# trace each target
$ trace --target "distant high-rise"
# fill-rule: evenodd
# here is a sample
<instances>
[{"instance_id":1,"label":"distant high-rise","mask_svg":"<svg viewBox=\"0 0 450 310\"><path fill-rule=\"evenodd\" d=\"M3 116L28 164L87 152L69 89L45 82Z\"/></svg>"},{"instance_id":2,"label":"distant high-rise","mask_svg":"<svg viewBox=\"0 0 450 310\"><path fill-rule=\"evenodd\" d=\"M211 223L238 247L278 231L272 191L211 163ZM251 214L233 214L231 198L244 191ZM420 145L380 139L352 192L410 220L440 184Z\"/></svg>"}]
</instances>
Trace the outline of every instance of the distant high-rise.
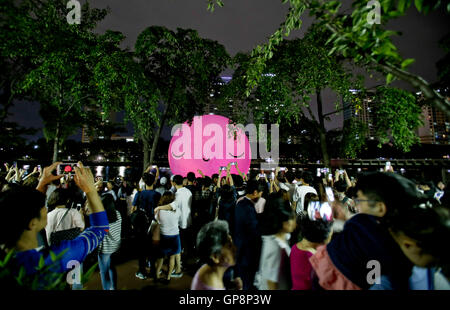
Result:
<instances>
[{"instance_id":1,"label":"distant high-rise","mask_svg":"<svg viewBox=\"0 0 450 310\"><path fill-rule=\"evenodd\" d=\"M217 104L215 104L214 100L210 100L210 101L206 103L203 110L203 114L219 114L227 117L231 117L234 113L234 107L232 102L231 102L225 107L221 106L220 108ZM222 78L221 76L221 82L219 82L219 86L224 86L230 82L232 78L232 77L227 76L223 76ZM212 93L211 92L210 96L212 99L215 95L216 94ZM220 91L219 89L218 95L220 95Z\"/></svg>"},{"instance_id":2,"label":"distant high-rise","mask_svg":"<svg viewBox=\"0 0 450 310\"><path fill-rule=\"evenodd\" d=\"M83 125L82 127L81 142L84 143L90 143L92 139L92 138L89 134L89 129L88 125Z\"/></svg>"},{"instance_id":3,"label":"distant high-rise","mask_svg":"<svg viewBox=\"0 0 450 310\"><path fill-rule=\"evenodd\" d=\"M444 112L440 111L433 107L429 106L424 106L422 109L423 115L422 113L424 125L418 129L418 134L420 138L420 142L426 144L443 144L447 145L450 144L450 120Z\"/></svg>"},{"instance_id":4,"label":"distant high-rise","mask_svg":"<svg viewBox=\"0 0 450 310\"><path fill-rule=\"evenodd\" d=\"M368 92L367 96L358 104L352 104L348 102L343 102L343 106L344 110L343 112L344 122L353 119L355 119L366 125L368 129L367 137L373 139L375 134L374 131L374 122L372 109L373 103L373 98L372 93ZM356 90L349 90L353 93L359 92Z\"/></svg>"}]
</instances>

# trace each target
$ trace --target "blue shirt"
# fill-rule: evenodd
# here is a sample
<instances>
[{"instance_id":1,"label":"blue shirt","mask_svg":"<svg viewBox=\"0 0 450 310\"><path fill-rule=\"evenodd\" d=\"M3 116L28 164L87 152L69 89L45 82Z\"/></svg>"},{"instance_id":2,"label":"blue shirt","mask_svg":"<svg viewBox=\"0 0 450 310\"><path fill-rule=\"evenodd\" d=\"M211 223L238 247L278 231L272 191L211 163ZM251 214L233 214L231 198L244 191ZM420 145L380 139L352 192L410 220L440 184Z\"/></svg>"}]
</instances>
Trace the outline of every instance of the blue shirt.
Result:
<instances>
[{"instance_id":1,"label":"blue shirt","mask_svg":"<svg viewBox=\"0 0 450 310\"><path fill-rule=\"evenodd\" d=\"M435 283L434 283L436 275L440 273L436 268L422 268L414 265L411 276L409 279L409 290L427 290L444 289L448 289L449 285L448 280L445 287L435 287ZM380 278L379 284L374 284L369 290L393 290L397 289L393 286L389 277L382 275ZM445 277L443 275L442 278L446 281Z\"/></svg>"},{"instance_id":2,"label":"blue shirt","mask_svg":"<svg viewBox=\"0 0 450 310\"><path fill-rule=\"evenodd\" d=\"M48 250L36 249L29 250L16 253L15 260L17 267L24 267L27 275L31 275L35 273L42 256L46 266L50 266L53 264L52 268L50 270L57 273L63 273L71 269L73 265L67 264L71 261L77 261L80 263L84 261L87 255L91 253L97 247L109 230L109 225L106 213L105 211L97 213L90 214L90 220L91 226L83 231L78 237L72 240L65 240L58 244L50 246ZM49 250L57 256L66 250L61 259L54 264L52 259Z\"/></svg>"},{"instance_id":3,"label":"blue shirt","mask_svg":"<svg viewBox=\"0 0 450 310\"><path fill-rule=\"evenodd\" d=\"M135 195L132 206L136 206L140 209L144 210L149 218L152 219L154 215L154 210L157 206L160 198L161 198L161 194L153 190L143 190ZM139 195L140 197L140 204L141 205L137 206L137 200Z\"/></svg>"}]
</instances>

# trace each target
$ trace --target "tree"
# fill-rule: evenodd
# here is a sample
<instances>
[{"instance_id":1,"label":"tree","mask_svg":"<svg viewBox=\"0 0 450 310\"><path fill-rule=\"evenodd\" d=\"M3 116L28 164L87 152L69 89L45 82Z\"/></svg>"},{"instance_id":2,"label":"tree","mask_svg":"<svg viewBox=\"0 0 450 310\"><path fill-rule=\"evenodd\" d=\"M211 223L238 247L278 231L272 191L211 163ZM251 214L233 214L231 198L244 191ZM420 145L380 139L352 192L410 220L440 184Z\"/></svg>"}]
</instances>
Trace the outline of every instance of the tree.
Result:
<instances>
[{"instance_id":1,"label":"tree","mask_svg":"<svg viewBox=\"0 0 450 310\"><path fill-rule=\"evenodd\" d=\"M308 31L304 38L283 42L279 45L272 58L266 64L264 73L251 99L247 101L247 107L257 121L262 120L279 123L284 122L292 123L300 127L306 123L313 125L311 134L319 138L318 140L323 161L326 166L330 166L330 158L328 150L327 135L325 124L328 115L323 112L322 91L330 87L334 92L347 101L352 99L349 89L360 87L358 82L344 67L340 58L328 55L328 51L324 46L327 35L326 31L321 30L317 25L313 25ZM242 95L246 88L245 81L247 71L247 66L251 64L252 59L239 56L244 62L233 77L234 88L239 87L240 91L233 90L230 92ZM317 118L312 110L311 98L314 94L316 96ZM341 111L337 102L336 104L337 112Z\"/></svg>"},{"instance_id":2,"label":"tree","mask_svg":"<svg viewBox=\"0 0 450 310\"><path fill-rule=\"evenodd\" d=\"M92 32L98 22L106 16L106 10L90 9L88 2L82 8L83 23L79 25L68 25L66 18L67 10L65 1L50 1L28 0L21 2L17 7L10 1L3 0L2 6L8 4L10 14L2 26L7 28L8 32L4 36L5 41L2 45L2 57L5 63L14 63L15 61L30 60L32 65L27 70L14 91L32 100L38 100L41 104L41 114L44 118L44 133L47 139L54 140L53 162L57 160L58 149L64 139L82 124L84 105L89 102L85 99L95 97L95 84L92 80L92 68L102 54L93 54L99 50L95 47L106 42L101 36L96 36Z\"/></svg>"},{"instance_id":3,"label":"tree","mask_svg":"<svg viewBox=\"0 0 450 310\"><path fill-rule=\"evenodd\" d=\"M22 136L27 135L34 135L37 130L33 128L25 128L13 122L2 122L0 128L0 142L2 157L10 157L6 159L17 159L18 154L18 150L26 148L26 139Z\"/></svg>"},{"instance_id":4,"label":"tree","mask_svg":"<svg viewBox=\"0 0 450 310\"><path fill-rule=\"evenodd\" d=\"M389 142L392 138L394 146L398 147L402 152L409 152L412 145L416 144L420 140L416 133L417 128L423 124L420 118L422 111L414 95L404 90L386 87L379 87L376 92L374 108L374 116L375 134L379 142L379 148L381 144Z\"/></svg>"},{"instance_id":5,"label":"tree","mask_svg":"<svg viewBox=\"0 0 450 310\"><path fill-rule=\"evenodd\" d=\"M266 63L273 55L274 50L292 30L299 29L302 24L301 18L305 11L309 11L310 15L315 17L322 27L328 29L331 33L327 45L330 49L330 54L337 53L363 66L369 70L378 70L386 76L386 83L389 84L394 78L405 81L415 88L421 91L430 104L443 111L450 116L450 101L434 89L425 79L406 70L406 68L415 60L411 59L403 59L400 55L397 48L392 42L390 37L398 33L385 29L386 23L390 20L404 15L413 4L413 0L378 0L381 5L380 23L374 23L374 8L367 6L368 2L364 0L357 0L352 2L353 12L349 13L341 11L342 1L298 0L281 0L282 3L290 2L290 7L286 19L269 39L268 43L257 47L252 51L253 61L247 72L247 95L259 82ZM426 14L430 11L438 8L446 2L438 0L414 0L414 4L418 11ZM213 11L215 3L223 7L223 0L208 0L208 8ZM447 5L446 11L450 12L450 6Z\"/></svg>"},{"instance_id":6,"label":"tree","mask_svg":"<svg viewBox=\"0 0 450 310\"><path fill-rule=\"evenodd\" d=\"M162 112L158 112L158 120L154 134L147 120L137 122L142 125L134 128L139 132L144 145L144 168L154 160L158 143L162 128L167 120L171 125L191 119L197 113L202 111L205 103L209 100L210 94L219 82L219 74L226 68L229 58L224 47L215 41L200 38L195 30L178 28L176 32L163 27L153 26L144 30L138 37L135 47L135 52L139 63L144 69L146 79L156 86L156 92L159 102L162 106ZM151 137L153 139L150 156L149 154ZM137 118L145 111L135 113Z\"/></svg>"}]
</instances>

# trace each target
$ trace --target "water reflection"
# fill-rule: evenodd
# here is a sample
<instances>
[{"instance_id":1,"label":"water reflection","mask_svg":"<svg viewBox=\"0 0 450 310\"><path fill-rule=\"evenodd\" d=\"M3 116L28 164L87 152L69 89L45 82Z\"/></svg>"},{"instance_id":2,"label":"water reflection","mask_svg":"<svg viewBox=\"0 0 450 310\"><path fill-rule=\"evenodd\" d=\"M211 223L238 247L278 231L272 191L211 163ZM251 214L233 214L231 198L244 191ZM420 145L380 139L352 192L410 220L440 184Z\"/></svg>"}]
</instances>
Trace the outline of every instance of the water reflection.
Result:
<instances>
[{"instance_id":1,"label":"water reflection","mask_svg":"<svg viewBox=\"0 0 450 310\"><path fill-rule=\"evenodd\" d=\"M91 169L95 177L101 177L105 180L113 179L117 177L130 178L136 178L136 176L141 176L142 172L142 168L126 166L90 166ZM173 175L169 167L159 167L160 174L169 175ZM155 172L155 170L152 171Z\"/></svg>"}]
</instances>

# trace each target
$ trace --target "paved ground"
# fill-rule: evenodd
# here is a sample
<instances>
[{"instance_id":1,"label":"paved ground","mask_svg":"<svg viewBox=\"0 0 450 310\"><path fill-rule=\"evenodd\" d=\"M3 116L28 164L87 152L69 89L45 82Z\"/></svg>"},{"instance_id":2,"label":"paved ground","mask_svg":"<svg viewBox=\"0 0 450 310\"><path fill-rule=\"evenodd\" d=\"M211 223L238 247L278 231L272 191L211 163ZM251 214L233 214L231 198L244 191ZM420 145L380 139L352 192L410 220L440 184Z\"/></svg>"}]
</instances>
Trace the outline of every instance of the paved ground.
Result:
<instances>
[{"instance_id":1,"label":"paved ground","mask_svg":"<svg viewBox=\"0 0 450 310\"><path fill-rule=\"evenodd\" d=\"M136 259L117 265L118 281L117 279L117 290L140 290L144 289L165 290L189 290L191 283L193 277L186 273L180 278L172 278L168 285L164 285L149 278L145 280L142 280L135 277L135 274L138 268L138 261ZM85 287L86 290L101 290L102 288L99 272L97 271L93 273L89 281Z\"/></svg>"},{"instance_id":2,"label":"paved ground","mask_svg":"<svg viewBox=\"0 0 450 310\"><path fill-rule=\"evenodd\" d=\"M150 278L143 280L136 278L135 274L138 269L138 261L133 252L131 244L124 244L118 256L116 256L117 282L117 290L141 290L145 289L156 290L189 290L193 276L197 270L197 266L192 263L192 259L187 259L182 256L183 272L183 276L180 278L172 278L169 284L167 285L157 282ZM90 280L85 286L84 289L89 290L101 290L102 288L99 272L97 267L95 272L91 275ZM91 255L86 263L86 267L85 272L95 261L95 256ZM163 266L163 270L166 270L166 266Z\"/></svg>"}]
</instances>

